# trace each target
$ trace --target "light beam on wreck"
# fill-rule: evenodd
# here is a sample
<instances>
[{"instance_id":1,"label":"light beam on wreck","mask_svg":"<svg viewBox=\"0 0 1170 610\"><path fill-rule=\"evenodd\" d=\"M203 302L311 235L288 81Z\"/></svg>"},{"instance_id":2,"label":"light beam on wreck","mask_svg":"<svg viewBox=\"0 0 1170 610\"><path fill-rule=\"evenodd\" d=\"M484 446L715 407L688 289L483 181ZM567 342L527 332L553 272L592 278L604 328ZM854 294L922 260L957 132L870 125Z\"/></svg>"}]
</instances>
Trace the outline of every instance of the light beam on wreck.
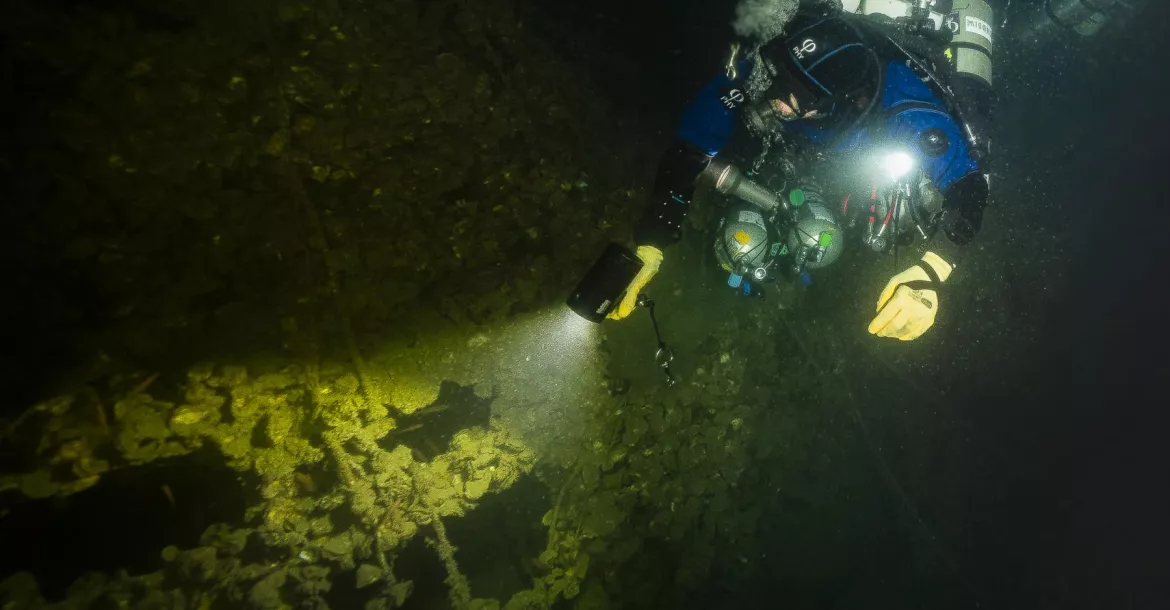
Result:
<instances>
[{"instance_id":1,"label":"light beam on wreck","mask_svg":"<svg viewBox=\"0 0 1170 610\"><path fill-rule=\"evenodd\" d=\"M491 333L492 369L492 384L496 397L493 410L528 441L549 449L569 441L579 433L589 411L604 395L604 363L600 347L602 333L601 326L585 320L562 304L513 321Z\"/></svg>"}]
</instances>

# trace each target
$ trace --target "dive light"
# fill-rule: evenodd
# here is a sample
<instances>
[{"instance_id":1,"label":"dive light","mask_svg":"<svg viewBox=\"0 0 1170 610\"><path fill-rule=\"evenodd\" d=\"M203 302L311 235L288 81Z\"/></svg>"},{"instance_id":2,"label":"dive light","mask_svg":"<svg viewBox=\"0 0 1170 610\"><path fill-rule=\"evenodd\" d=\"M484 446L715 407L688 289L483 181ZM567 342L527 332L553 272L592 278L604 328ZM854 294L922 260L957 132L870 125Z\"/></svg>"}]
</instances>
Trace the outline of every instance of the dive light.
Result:
<instances>
[{"instance_id":1,"label":"dive light","mask_svg":"<svg viewBox=\"0 0 1170 610\"><path fill-rule=\"evenodd\" d=\"M901 151L893 151L885 154L878 158L877 163L881 170L893 181L897 181L909 174L914 167L914 159L908 153Z\"/></svg>"},{"instance_id":2,"label":"dive light","mask_svg":"<svg viewBox=\"0 0 1170 610\"><path fill-rule=\"evenodd\" d=\"M610 243L569 296L566 303L571 310L586 320L596 323L602 322L621 300L626 289L644 265L634 252L616 243Z\"/></svg>"}]
</instances>

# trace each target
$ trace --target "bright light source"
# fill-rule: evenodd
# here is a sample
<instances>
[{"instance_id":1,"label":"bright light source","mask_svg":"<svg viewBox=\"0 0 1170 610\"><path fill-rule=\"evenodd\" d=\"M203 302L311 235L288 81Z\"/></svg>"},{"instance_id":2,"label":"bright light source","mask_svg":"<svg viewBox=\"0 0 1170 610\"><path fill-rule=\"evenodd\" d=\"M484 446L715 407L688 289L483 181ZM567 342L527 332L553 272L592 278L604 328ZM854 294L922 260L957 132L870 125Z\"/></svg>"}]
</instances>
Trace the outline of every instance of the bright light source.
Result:
<instances>
[{"instance_id":1,"label":"bright light source","mask_svg":"<svg viewBox=\"0 0 1170 610\"><path fill-rule=\"evenodd\" d=\"M551 334L563 341L562 345L574 349L582 349L589 350L594 348L599 335L596 324L584 319L565 308L564 310L551 313L545 320L546 327Z\"/></svg>"},{"instance_id":2,"label":"bright light source","mask_svg":"<svg viewBox=\"0 0 1170 610\"><path fill-rule=\"evenodd\" d=\"M880 158L878 162L882 170L893 180L897 180L908 174L914 168L914 160L910 155L904 152L898 151L889 153Z\"/></svg>"}]
</instances>

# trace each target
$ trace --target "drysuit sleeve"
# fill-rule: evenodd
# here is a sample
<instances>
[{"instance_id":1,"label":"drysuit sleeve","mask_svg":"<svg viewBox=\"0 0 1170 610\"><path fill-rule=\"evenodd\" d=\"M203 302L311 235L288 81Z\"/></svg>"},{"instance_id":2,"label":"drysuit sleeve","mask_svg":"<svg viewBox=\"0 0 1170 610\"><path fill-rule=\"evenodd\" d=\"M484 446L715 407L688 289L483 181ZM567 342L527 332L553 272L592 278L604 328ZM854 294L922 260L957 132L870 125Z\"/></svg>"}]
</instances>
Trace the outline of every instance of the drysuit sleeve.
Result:
<instances>
[{"instance_id":1,"label":"drysuit sleeve","mask_svg":"<svg viewBox=\"0 0 1170 610\"><path fill-rule=\"evenodd\" d=\"M944 207L938 233L931 245L933 250L953 265L959 264L969 243L974 240L982 225L984 210L987 206L989 194L989 179L986 173L986 158L989 151L986 147L992 124L996 99L995 92L983 83L960 76L953 85L965 108L964 117L970 130L977 134L984 145L976 149L966 146L970 166L977 169L968 172L944 190Z\"/></svg>"},{"instance_id":2,"label":"drysuit sleeve","mask_svg":"<svg viewBox=\"0 0 1170 610\"><path fill-rule=\"evenodd\" d=\"M738 125L739 106L747 101L742 85L744 76L750 69L751 63L743 60L737 67L737 78L733 79L721 75L710 81L689 105L683 115L676 133L677 141L661 157L656 177L645 212L635 227L634 236L636 244L659 248L676 243L681 237L681 226L694 193L696 179L729 140Z\"/></svg>"},{"instance_id":3,"label":"drysuit sleeve","mask_svg":"<svg viewBox=\"0 0 1170 610\"><path fill-rule=\"evenodd\" d=\"M681 237L681 226L694 193L696 179L709 163L711 158L687 144L681 142L666 151L660 159L658 171L648 204L643 215L636 225L634 232L635 243L640 246L652 246L659 249L677 242Z\"/></svg>"},{"instance_id":4,"label":"drysuit sleeve","mask_svg":"<svg viewBox=\"0 0 1170 610\"><path fill-rule=\"evenodd\" d=\"M944 193L944 204L942 217L939 224L939 230L932 242L930 249L941 256L952 265L957 265L963 257L967 246L981 229L983 217L989 194L988 180L982 172L973 172L960 179L948 187Z\"/></svg>"}]
</instances>

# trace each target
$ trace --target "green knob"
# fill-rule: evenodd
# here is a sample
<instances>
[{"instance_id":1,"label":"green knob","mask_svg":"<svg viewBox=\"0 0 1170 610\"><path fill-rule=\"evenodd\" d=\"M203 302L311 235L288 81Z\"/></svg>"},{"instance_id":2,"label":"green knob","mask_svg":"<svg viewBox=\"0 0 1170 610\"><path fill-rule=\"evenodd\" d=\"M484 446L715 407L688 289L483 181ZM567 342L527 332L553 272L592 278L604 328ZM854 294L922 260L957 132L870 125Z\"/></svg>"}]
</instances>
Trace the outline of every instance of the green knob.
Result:
<instances>
[{"instance_id":1,"label":"green knob","mask_svg":"<svg viewBox=\"0 0 1170 610\"><path fill-rule=\"evenodd\" d=\"M801 189L798 188L790 190L789 197L790 202L793 207L799 207L803 205L805 201L805 192Z\"/></svg>"}]
</instances>

